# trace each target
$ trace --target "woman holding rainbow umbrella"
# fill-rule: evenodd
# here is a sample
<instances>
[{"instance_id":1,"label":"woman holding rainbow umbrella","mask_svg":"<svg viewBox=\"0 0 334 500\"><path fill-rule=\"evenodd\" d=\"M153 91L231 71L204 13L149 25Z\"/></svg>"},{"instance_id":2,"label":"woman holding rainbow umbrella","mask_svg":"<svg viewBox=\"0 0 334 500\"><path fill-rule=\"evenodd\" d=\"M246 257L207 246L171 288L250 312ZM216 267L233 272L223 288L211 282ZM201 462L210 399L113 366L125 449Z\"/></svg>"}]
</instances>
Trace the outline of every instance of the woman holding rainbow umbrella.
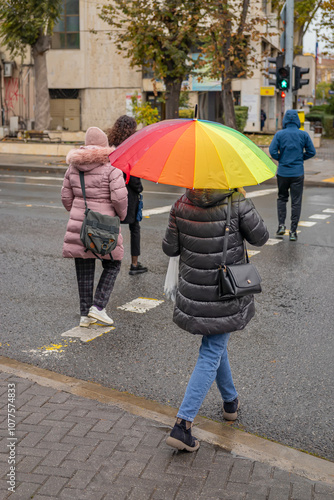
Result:
<instances>
[{"instance_id":1,"label":"woman holding rainbow umbrella","mask_svg":"<svg viewBox=\"0 0 334 500\"><path fill-rule=\"evenodd\" d=\"M200 443L191 435L192 424L212 383L216 381L223 400L223 417L228 420L237 419L239 404L238 395L234 385L228 358L227 345L231 332L244 329L255 313L254 299L253 295L221 300L218 291L218 271L222 258L228 208L230 199L230 225L227 249L227 264L240 264L245 262L244 240L255 246L263 246L270 237L265 224L251 201L245 198L241 186L257 184L275 175L276 167L266 154L244 136L234 130L216 123L199 120L168 120L146 127L126 141L110 156L111 164L126 173L161 183L186 187L186 193L174 203L170 213L168 225L162 245L163 250L169 257L180 256L179 278L173 320L180 328L193 334L202 336L199 355L177 415L175 424L166 443L179 450L196 451Z\"/></svg>"}]
</instances>

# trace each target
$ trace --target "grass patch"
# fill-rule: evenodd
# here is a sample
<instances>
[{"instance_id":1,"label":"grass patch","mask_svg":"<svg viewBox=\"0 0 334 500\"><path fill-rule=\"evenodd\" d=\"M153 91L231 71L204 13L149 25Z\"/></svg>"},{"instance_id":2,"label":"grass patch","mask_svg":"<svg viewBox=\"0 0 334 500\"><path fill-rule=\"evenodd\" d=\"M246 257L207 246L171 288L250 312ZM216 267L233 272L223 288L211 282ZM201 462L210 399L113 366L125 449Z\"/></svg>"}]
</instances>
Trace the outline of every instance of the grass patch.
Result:
<instances>
[{"instance_id":1,"label":"grass patch","mask_svg":"<svg viewBox=\"0 0 334 500\"><path fill-rule=\"evenodd\" d=\"M258 134L245 134L249 139L257 145L260 146L269 146L274 136L271 134L272 135Z\"/></svg>"}]
</instances>

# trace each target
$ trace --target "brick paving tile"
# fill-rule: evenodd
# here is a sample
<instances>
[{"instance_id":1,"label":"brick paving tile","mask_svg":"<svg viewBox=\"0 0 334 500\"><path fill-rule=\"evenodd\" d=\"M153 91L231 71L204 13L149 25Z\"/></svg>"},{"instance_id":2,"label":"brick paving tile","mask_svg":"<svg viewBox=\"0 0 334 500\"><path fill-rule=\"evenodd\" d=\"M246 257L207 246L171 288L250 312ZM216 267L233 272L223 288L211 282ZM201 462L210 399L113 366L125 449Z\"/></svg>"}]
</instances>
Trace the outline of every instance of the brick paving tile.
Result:
<instances>
[{"instance_id":1,"label":"brick paving tile","mask_svg":"<svg viewBox=\"0 0 334 500\"><path fill-rule=\"evenodd\" d=\"M57 496L61 490L68 482L68 478L60 477L50 477L46 482L39 490L38 492L43 495L50 495Z\"/></svg>"},{"instance_id":2,"label":"brick paving tile","mask_svg":"<svg viewBox=\"0 0 334 500\"><path fill-rule=\"evenodd\" d=\"M68 454L69 456L69 451L65 451L53 450L49 452L49 453L40 463L41 466L51 466L55 467L59 466L64 459Z\"/></svg>"},{"instance_id":3,"label":"brick paving tile","mask_svg":"<svg viewBox=\"0 0 334 500\"><path fill-rule=\"evenodd\" d=\"M78 470L70 480L68 483L67 487L77 489L85 489L90 482L92 480L96 473L96 471L86 471Z\"/></svg>"},{"instance_id":4,"label":"brick paving tile","mask_svg":"<svg viewBox=\"0 0 334 500\"><path fill-rule=\"evenodd\" d=\"M39 448L40 443L36 446L32 448L24 446L23 441L18 442L17 452L17 456L36 456L43 457L47 455L48 453L48 449L43 449Z\"/></svg>"},{"instance_id":5,"label":"brick paving tile","mask_svg":"<svg viewBox=\"0 0 334 500\"><path fill-rule=\"evenodd\" d=\"M33 500L57 500L58 498L59 497L51 496L46 496L37 494L33 496Z\"/></svg>"},{"instance_id":6,"label":"brick paving tile","mask_svg":"<svg viewBox=\"0 0 334 500\"><path fill-rule=\"evenodd\" d=\"M47 477L47 475L32 473L26 473L18 471L17 476L17 481L21 483L22 482L28 482L33 483L42 484L46 481Z\"/></svg>"},{"instance_id":7,"label":"brick paving tile","mask_svg":"<svg viewBox=\"0 0 334 500\"><path fill-rule=\"evenodd\" d=\"M77 489L69 488L64 488L61 492L57 499L64 500L100 500L105 496L105 492L103 490L102 492L94 491L92 496L92 491L85 491ZM119 500L115 498L114 500Z\"/></svg>"},{"instance_id":8,"label":"brick paving tile","mask_svg":"<svg viewBox=\"0 0 334 500\"><path fill-rule=\"evenodd\" d=\"M269 495L268 500L288 500L290 492L290 484L283 484L282 482L281 486L274 486L270 488L270 492Z\"/></svg>"},{"instance_id":9,"label":"brick paving tile","mask_svg":"<svg viewBox=\"0 0 334 500\"><path fill-rule=\"evenodd\" d=\"M38 466L34 469L34 473L37 474L44 475L50 477L55 476L60 477L71 478L75 473L77 469L78 468L66 466L68 467L66 467L60 466L62 467L42 466Z\"/></svg>"},{"instance_id":10,"label":"brick paving tile","mask_svg":"<svg viewBox=\"0 0 334 500\"><path fill-rule=\"evenodd\" d=\"M17 486L16 490L15 488L15 493L11 493L10 498L13 498L13 500L27 500L33 497L34 493L40 488L40 484L34 483L24 482Z\"/></svg>"},{"instance_id":11,"label":"brick paving tile","mask_svg":"<svg viewBox=\"0 0 334 500\"><path fill-rule=\"evenodd\" d=\"M24 457L21 461L19 465L19 472L23 472L27 473L32 472L35 468L41 461L43 459L42 457L28 456L29 457Z\"/></svg>"},{"instance_id":12,"label":"brick paving tile","mask_svg":"<svg viewBox=\"0 0 334 500\"><path fill-rule=\"evenodd\" d=\"M86 446L82 445L84 446L76 446L70 454L68 454L67 459L68 460L82 461L86 461L95 448L95 446Z\"/></svg>"},{"instance_id":13,"label":"brick paving tile","mask_svg":"<svg viewBox=\"0 0 334 500\"><path fill-rule=\"evenodd\" d=\"M99 456L109 457L113 452L117 444L118 443L116 443L112 441L104 441L100 443L99 443L97 447L94 450L91 455L94 456L96 455Z\"/></svg>"},{"instance_id":14,"label":"brick paving tile","mask_svg":"<svg viewBox=\"0 0 334 500\"><path fill-rule=\"evenodd\" d=\"M332 485L332 486L321 483L316 482L314 487L315 493L326 494L330 495L334 495L334 485Z\"/></svg>"}]
</instances>

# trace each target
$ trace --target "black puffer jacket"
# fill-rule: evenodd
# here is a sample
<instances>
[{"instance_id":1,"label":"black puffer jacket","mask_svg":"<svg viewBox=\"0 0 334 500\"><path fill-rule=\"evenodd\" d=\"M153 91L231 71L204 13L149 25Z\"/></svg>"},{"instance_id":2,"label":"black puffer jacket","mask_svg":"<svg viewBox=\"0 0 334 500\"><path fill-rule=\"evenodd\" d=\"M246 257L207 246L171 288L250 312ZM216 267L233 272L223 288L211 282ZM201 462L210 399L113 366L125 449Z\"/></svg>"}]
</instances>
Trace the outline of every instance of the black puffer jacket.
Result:
<instances>
[{"instance_id":1,"label":"black puffer jacket","mask_svg":"<svg viewBox=\"0 0 334 500\"><path fill-rule=\"evenodd\" d=\"M187 190L185 194L174 204L170 212L169 223L162 245L164 253L170 256L180 256L179 286L176 299L173 320L181 328L194 334L208 335L225 333L243 329L255 314L254 297L248 296L238 299L220 301L218 295L218 268L221 264L228 196L232 193L227 190ZM235 190L232 195L231 224L227 253L227 264L244 262L243 239L256 246L263 246L269 237L266 226L251 201Z\"/></svg>"}]
</instances>

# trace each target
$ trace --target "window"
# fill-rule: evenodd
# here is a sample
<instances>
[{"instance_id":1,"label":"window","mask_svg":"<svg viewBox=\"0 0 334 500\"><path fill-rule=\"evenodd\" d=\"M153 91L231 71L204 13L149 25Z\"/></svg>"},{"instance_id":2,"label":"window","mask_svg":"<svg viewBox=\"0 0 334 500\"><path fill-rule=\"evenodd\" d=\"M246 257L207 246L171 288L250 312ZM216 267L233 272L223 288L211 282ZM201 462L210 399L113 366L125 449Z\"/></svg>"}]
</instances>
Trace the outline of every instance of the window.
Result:
<instances>
[{"instance_id":1,"label":"window","mask_svg":"<svg viewBox=\"0 0 334 500\"><path fill-rule=\"evenodd\" d=\"M80 49L80 40L79 17L79 0L63 0L63 11L59 22L55 26L51 45L52 49Z\"/></svg>"}]
</instances>

